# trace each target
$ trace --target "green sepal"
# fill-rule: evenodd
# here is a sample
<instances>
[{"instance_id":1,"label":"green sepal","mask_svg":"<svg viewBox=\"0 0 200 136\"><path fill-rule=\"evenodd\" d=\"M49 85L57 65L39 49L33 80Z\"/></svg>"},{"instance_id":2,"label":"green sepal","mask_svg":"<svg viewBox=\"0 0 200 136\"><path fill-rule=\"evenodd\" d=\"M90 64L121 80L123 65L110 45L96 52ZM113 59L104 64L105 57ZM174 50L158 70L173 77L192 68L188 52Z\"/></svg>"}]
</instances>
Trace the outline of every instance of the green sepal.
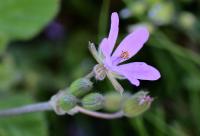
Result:
<instances>
[{"instance_id":1,"label":"green sepal","mask_svg":"<svg viewBox=\"0 0 200 136\"><path fill-rule=\"evenodd\" d=\"M104 106L104 96L98 93L91 93L87 95L81 100L81 102L83 107L90 110L98 110L103 108Z\"/></svg>"},{"instance_id":2,"label":"green sepal","mask_svg":"<svg viewBox=\"0 0 200 136\"><path fill-rule=\"evenodd\" d=\"M61 96L62 97L58 100L58 104L59 108L60 108L65 111L68 111L75 107L77 103L77 100L75 96L70 94L65 94L67 95Z\"/></svg>"},{"instance_id":3,"label":"green sepal","mask_svg":"<svg viewBox=\"0 0 200 136\"><path fill-rule=\"evenodd\" d=\"M70 85L69 90L69 92L75 96L77 97L81 97L88 93L92 88L93 86L93 84L89 79L85 78L81 78L76 80Z\"/></svg>"},{"instance_id":4,"label":"green sepal","mask_svg":"<svg viewBox=\"0 0 200 136\"><path fill-rule=\"evenodd\" d=\"M142 103L140 103L140 101L142 97L147 95L147 92L141 91L137 93L131 97L127 98L128 99L124 102L123 107L123 111L125 115L125 116L130 117L135 117L140 115L149 109L151 104L151 101L145 101Z\"/></svg>"}]
</instances>

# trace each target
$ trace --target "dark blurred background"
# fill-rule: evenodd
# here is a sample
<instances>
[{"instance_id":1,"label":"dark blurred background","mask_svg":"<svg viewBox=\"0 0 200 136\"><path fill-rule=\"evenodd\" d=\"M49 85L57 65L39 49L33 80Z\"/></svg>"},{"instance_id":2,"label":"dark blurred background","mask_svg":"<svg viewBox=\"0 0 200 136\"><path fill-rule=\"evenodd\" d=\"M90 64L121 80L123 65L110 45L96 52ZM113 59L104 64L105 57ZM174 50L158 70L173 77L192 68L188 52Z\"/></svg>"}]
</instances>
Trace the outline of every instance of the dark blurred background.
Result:
<instances>
[{"instance_id":1,"label":"dark blurred background","mask_svg":"<svg viewBox=\"0 0 200 136\"><path fill-rule=\"evenodd\" d=\"M115 11L119 13L120 17L120 29L118 43L135 27L139 25L144 25L148 27L151 33L149 40L142 49L131 61L143 61L157 68L161 73L161 79L154 82L146 81L142 81L140 87L131 86L128 81L120 81L123 87L130 92L134 93L142 89L148 90L155 99L150 110L138 117L134 118L125 118L113 120L104 120L95 118L80 114L73 116L58 116L52 112L36 113L14 117L0 119L0 136L98 136L106 135L121 136L200 136L200 32L200 1L196 0L121 0L61 0L0 0L0 109L36 102L47 101L50 97L61 89L66 87L75 79L83 76L89 72L96 63L88 51L88 41L92 41L97 45L103 37L108 35L110 24L110 14ZM108 79L102 82L96 82L94 91L102 93L114 90Z\"/></svg>"}]
</instances>

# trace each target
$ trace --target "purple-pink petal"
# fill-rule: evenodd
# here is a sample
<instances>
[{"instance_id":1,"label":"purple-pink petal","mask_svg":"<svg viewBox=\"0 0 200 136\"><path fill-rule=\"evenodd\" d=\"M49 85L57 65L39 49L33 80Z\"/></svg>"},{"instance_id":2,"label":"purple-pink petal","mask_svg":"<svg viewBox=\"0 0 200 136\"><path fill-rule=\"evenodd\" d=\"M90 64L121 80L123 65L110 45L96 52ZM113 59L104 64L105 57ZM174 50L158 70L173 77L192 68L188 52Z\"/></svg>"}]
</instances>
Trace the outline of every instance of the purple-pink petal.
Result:
<instances>
[{"instance_id":1,"label":"purple-pink petal","mask_svg":"<svg viewBox=\"0 0 200 136\"><path fill-rule=\"evenodd\" d=\"M111 54L116 42L118 34L119 28L118 29L119 23L119 17L117 13L115 12L113 12L111 16L111 25L109 34L108 38L109 48L108 46L109 50L109 56Z\"/></svg>"},{"instance_id":2,"label":"purple-pink petal","mask_svg":"<svg viewBox=\"0 0 200 136\"><path fill-rule=\"evenodd\" d=\"M134 78L133 76L129 75L127 75L127 78L131 83L132 84L136 86L139 86L140 84L139 80Z\"/></svg>"},{"instance_id":3,"label":"purple-pink petal","mask_svg":"<svg viewBox=\"0 0 200 136\"><path fill-rule=\"evenodd\" d=\"M135 79L134 75L129 73L130 72L122 71L120 70L119 74L122 75L128 79L131 83L132 84L136 86L139 86L140 85L140 81L136 78Z\"/></svg>"},{"instance_id":4,"label":"purple-pink petal","mask_svg":"<svg viewBox=\"0 0 200 136\"><path fill-rule=\"evenodd\" d=\"M122 73L127 74L123 76L129 75L128 76L130 75L137 79L144 80L156 80L160 78L160 72L155 68L143 62L135 62L131 63L120 65L117 67L117 70Z\"/></svg>"},{"instance_id":5,"label":"purple-pink petal","mask_svg":"<svg viewBox=\"0 0 200 136\"><path fill-rule=\"evenodd\" d=\"M130 63L121 65L115 67L114 66L112 70L125 77L134 85L139 86L140 82L139 83L139 79L142 80L156 80L160 78L160 74L158 70L155 68L143 62L132 62L134 63Z\"/></svg>"},{"instance_id":6,"label":"purple-pink petal","mask_svg":"<svg viewBox=\"0 0 200 136\"><path fill-rule=\"evenodd\" d=\"M116 58L121 56L123 52L126 52L128 57L125 58L121 58L119 62L120 63L130 58L136 54L143 46L146 41L148 40L149 34L148 29L145 27L139 27L134 30L136 31L134 31L123 39L123 40L114 52L112 56L112 58Z\"/></svg>"},{"instance_id":7,"label":"purple-pink petal","mask_svg":"<svg viewBox=\"0 0 200 136\"><path fill-rule=\"evenodd\" d=\"M109 52L109 46L107 38L104 38L101 42L99 46L101 52L103 53L104 57L109 57L110 53L109 54L110 50Z\"/></svg>"}]
</instances>

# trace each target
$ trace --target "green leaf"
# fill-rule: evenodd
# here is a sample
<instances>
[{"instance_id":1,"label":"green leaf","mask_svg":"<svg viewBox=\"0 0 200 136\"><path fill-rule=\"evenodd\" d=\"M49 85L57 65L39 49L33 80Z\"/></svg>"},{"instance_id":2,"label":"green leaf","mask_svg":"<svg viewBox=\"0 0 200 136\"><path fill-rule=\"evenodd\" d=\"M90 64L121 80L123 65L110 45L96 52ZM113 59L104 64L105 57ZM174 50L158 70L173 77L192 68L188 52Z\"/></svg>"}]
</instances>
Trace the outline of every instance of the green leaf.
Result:
<instances>
[{"instance_id":1,"label":"green leaf","mask_svg":"<svg viewBox=\"0 0 200 136\"><path fill-rule=\"evenodd\" d=\"M13 87L13 86L19 78L18 79L19 75L19 72L18 74L15 68L14 63L15 62L13 62L11 57L7 56L6 58L5 56L3 60L0 64L0 92L4 91L8 91L9 89Z\"/></svg>"},{"instance_id":2,"label":"green leaf","mask_svg":"<svg viewBox=\"0 0 200 136\"><path fill-rule=\"evenodd\" d=\"M8 40L6 36L0 32L0 53L4 51Z\"/></svg>"},{"instance_id":3,"label":"green leaf","mask_svg":"<svg viewBox=\"0 0 200 136\"><path fill-rule=\"evenodd\" d=\"M134 118L129 120L130 122L133 127L134 128L135 128L138 133L138 135L143 136L149 136L147 131L145 125L144 121L142 117L136 117L138 118Z\"/></svg>"},{"instance_id":4,"label":"green leaf","mask_svg":"<svg viewBox=\"0 0 200 136\"><path fill-rule=\"evenodd\" d=\"M185 48L181 47L182 46L178 44L173 42L162 32L157 30L151 37L151 38L149 42L153 47L154 47L168 51L172 54L180 57L183 59L189 60L199 65L200 65L200 55L192 51Z\"/></svg>"},{"instance_id":5,"label":"green leaf","mask_svg":"<svg viewBox=\"0 0 200 136\"><path fill-rule=\"evenodd\" d=\"M43 27L47 25L49 21L53 19L53 18L56 14L58 10L59 4L59 0L0 0L0 32L2 33L0 36L0 41L1 39L1 35L5 36L10 40L26 40L31 38L39 33Z\"/></svg>"},{"instance_id":6,"label":"green leaf","mask_svg":"<svg viewBox=\"0 0 200 136\"><path fill-rule=\"evenodd\" d=\"M22 115L14 116L6 118L1 118L0 116L0 136L36 136L34 135L41 136L47 136L47 128L45 120L44 121L44 116L40 113L29 113L31 114L26 114ZM19 95L10 95L4 98L0 97L0 109L19 106L22 105L30 103L32 103L32 99L27 95L21 94Z\"/></svg>"},{"instance_id":7,"label":"green leaf","mask_svg":"<svg viewBox=\"0 0 200 136\"><path fill-rule=\"evenodd\" d=\"M108 23L108 18L109 18L108 14L110 2L110 0L103 0L103 1L100 14L99 19L99 29L98 36L99 40L98 38L99 42L100 42L100 41L103 37L107 36L106 31L107 33Z\"/></svg>"}]
</instances>

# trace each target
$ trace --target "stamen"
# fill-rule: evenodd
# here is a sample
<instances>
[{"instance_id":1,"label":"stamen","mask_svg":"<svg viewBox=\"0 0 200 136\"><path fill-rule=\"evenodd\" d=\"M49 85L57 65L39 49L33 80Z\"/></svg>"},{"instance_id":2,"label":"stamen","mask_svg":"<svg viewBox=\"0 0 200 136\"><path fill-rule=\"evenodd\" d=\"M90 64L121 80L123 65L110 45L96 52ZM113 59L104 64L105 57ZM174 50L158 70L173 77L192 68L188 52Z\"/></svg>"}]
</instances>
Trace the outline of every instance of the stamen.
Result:
<instances>
[{"instance_id":1,"label":"stamen","mask_svg":"<svg viewBox=\"0 0 200 136\"><path fill-rule=\"evenodd\" d=\"M128 59L129 58L129 54L128 51L122 51L121 56L120 54L120 58L124 59Z\"/></svg>"},{"instance_id":2,"label":"stamen","mask_svg":"<svg viewBox=\"0 0 200 136\"><path fill-rule=\"evenodd\" d=\"M112 61L113 65L117 65L118 64L124 59L129 59L129 55L128 51L121 51L123 52L119 55L121 56L115 57Z\"/></svg>"}]
</instances>

